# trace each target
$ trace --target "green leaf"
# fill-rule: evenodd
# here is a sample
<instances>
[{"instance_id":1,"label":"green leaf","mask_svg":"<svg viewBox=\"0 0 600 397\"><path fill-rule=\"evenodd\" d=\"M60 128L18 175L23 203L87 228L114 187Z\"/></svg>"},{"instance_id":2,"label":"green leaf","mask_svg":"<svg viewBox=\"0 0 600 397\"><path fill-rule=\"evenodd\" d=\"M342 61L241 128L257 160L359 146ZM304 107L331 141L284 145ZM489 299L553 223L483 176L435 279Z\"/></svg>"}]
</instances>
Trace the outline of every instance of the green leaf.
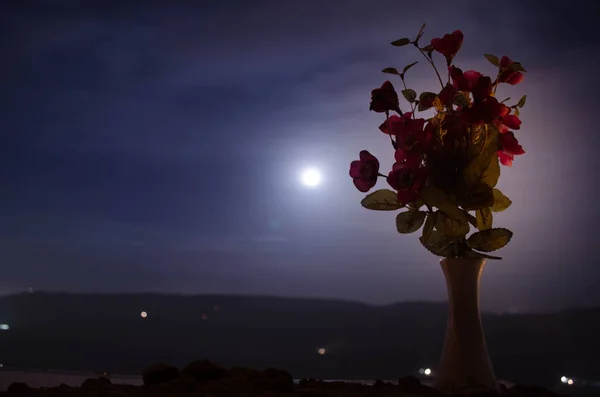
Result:
<instances>
[{"instance_id":1,"label":"green leaf","mask_svg":"<svg viewBox=\"0 0 600 397\"><path fill-rule=\"evenodd\" d=\"M405 212L399 213L396 218L396 226L399 233L403 234L407 234L415 232L420 229L424 222L427 215L426 212L420 211L410 210Z\"/></svg>"},{"instance_id":2,"label":"green leaf","mask_svg":"<svg viewBox=\"0 0 600 397\"><path fill-rule=\"evenodd\" d=\"M522 108L525 104L526 102L526 95L522 95L524 96L518 101L517 106L518 107Z\"/></svg>"},{"instance_id":3,"label":"green leaf","mask_svg":"<svg viewBox=\"0 0 600 397\"><path fill-rule=\"evenodd\" d=\"M515 108L515 114L518 118L520 116L520 112L518 108Z\"/></svg>"},{"instance_id":4,"label":"green leaf","mask_svg":"<svg viewBox=\"0 0 600 397\"><path fill-rule=\"evenodd\" d=\"M493 217L492 213L489 208L484 208L476 211L477 228L481 231L491 229L492 227L493 221Z\"/></svg>"},{"instance_id":5,"label":"green leaf","mask_svg":"<svg viewBox=\"0 0 600 397\"><path fill-rule=\"evenodd\" d=\"M433 51L434 49L432 45L430 44L420 49L423 51L428 52L428 53Z\"/></svg>"},{"instance_id":6,"label":"green leaf","mask_svg":"<svg viewBox=\"0 0 600 397\"><path fill-rule=\"evenodd\" d=\"M454 253L453 254L453 249L452 244L454 240L451 238L438 231L434 230L426 238L422 236L419 239L423 246L435 255L443 257L452 257Z\"/></svg>"},{"instance_id":7,"label":"green leaf","mask_svg":"<svg viewBox=\"0 0 600 397\"><path fill-rule=\"evenodd\" d=\"M421 192L421 198L428 206L433 207L437 207L441 212L445 214L449 217L455 220L460 221L465 219L464 215L457 205L452 203L445 192L435 187L430 186L425 188Z\"/></svg>"},{"instance_id":8,"label":"green leaf","mask_svg":"<svg viewBox=\"0 0 600 397\"><path fill-rule=\"evenodd\" d=\"M390 74L399 75L399 71L398 73L397 69L393 68L389 67L391 68L386 68L381 71L384 73L386 73Z\"/></svg>"},{"instance_id":9,"label":"green leaf","mask_svg":"<svg viewBox=\"0 0 600 397\"><path fill-rule=\"evenodd\" d=\"M513 234L510 230L503 228L495 228L491 229L480 231L471 235L467 240L468 247L479 251L488 252L497 250L505 246L509 242L513 235Z\"/></svg>"},{"instance_id":10,"label":"green leaf","mask_svg":"<svg viewBox=\"0 0 600 397\"><path fill-rule=\"evenodd\" d=\"M424 30L426 26L426 25L427 24L423 23L417 35L417 37L415 41L418 41L422 36L424 32Z\"/></svg>"},{"instance_id":11,"label":"green leaf","mask_svg":"<svg viewBox=\"0 0 600 397\"><path fill-rule=\"evenodd\" d=\"M517 72L526 72L526 71L523 67L520 62L514 62L511 64L506 68L510 71Z\"/></svg>"},{"instance_id":12,"label":"green leaf","mask_svg":"<svg viewBox=\"0 0 600 397\"><path fill-rule=\"evenodd\" d=\"M438 95L432 92L422 92L419 96L419 100L422 101L430 101L434 99L434 98Z\"/></svg>"},{"instance_id":13,"label":"green leaf","mask_svg":"<svg viewBox=\"0 0 600 397\"><path fill-rule=\"evenodd\" d=\"M493 191L491 187L481 181L474 189L467 189L466 194L459 199L461 203L463 208L467 210L476 210L486 208L492 206L494 202ZM464 193L459 190L459 193Z\"/></svg>"},{"instance_id":14,"label":"green leaf","mask_svg":"<svg viewBox=\"0 0 600 397\"><path fill-rule=\"evenodd\" d=\"M511 97L507 97L507 98L500 102L501 103L503 103L511 99Z\"/></svg>"},{"instance_id":15,"label":"green leaf","mask_svg":"<svg viewBox=\"0 0 600 397\"><path fill-rule=\"evenodd\" d=\"M468 211L462 210L462 211L465 216L467 220L473 227L477 227L477 220L475 216L471 215Z\"/></svg>"},{"instance_id":16,"label":"green leaf","mask_svg":"<svg viewBox=\"0 0 600 397\"><path fill-rule=\"evenodd\" d=\"M430 236L434 229L436 223L437 217L437 212L431 212L427 217L425 221L422 233L422 238L426 240L429 239Z\"/></svg>"},{"instance_id":17,"label":"green leaf","mask_svg":"<svg viewBox=\"0 0 600 397\"><path fill-rule=\"evenodd\" d=\"M421 199L416 199L416 200L407 204L407 205L409 208L417 210L421 208L424 204L423 200Z\"/></svg>"},{"instance_id":18,"label":"green leaf","mask_svg":"<svg viewBox=\"0 0 600 397\"><path fill-rule=\"evenodd\" d=\"M479 252L473 250L469 248L467 248L464 253L465 258L487 259L496 260L501 260L502 258L500 257L489 255Z\"/></svg>"},{"instance_id":19,"label":"green leaf","mask_svg":"<svg viewBox=\"0 0 600 397\"><path fill-rule=\"evenodd\" d=\"M453 99L452 103L457 106L463 107L467 107L469 104L469 99L468 94L462 93L464 92L458 92Z\"/></svg>"},{"instance_id":20,"label":"green leaf","mask_svg":"<svg viewBox=\"0 0 600 397\"><path fill-rule=\"evenodd\" d=\"M506 210L512 203L512 201L507 197L498 189L494 188L493 191L493 196L494 200L493 204L490 209L494 212L500 212Z\"/></svg>"},{"instance_id":21,"label":"green leaf","mask_svg":"<svg viewBox=\"0 0 600 397\"><path fill-rule=\"evenodd\" d=\"M415 91L411 89L406 89L402 90L402 92L403 95L406 100L411 103L415 102L417 95Z\"/></svg>"},{"instance_id":22,"label":"green leaf","mask_svg":"<svg viewBox=\"0 0 600 397\"><path fill-rule=\"evenodd\" d=\"M403 75L405 73L411 68L419 62L417 61L415 62L414 62L404 67L403 71Z\"/></svg>"},{"instance_id":23,"label":"green leaf","mask_svg":"<svg viewBox=\"0 0 600 397\"><path fill-rule=\"evenodd\" d=\"M465 169L463 173L463 178L468 187L474 188L483 183L491 188L495 187L500 176L500 167L498 158L494 150L491 155L485 153L474 158Z\"/></svg>"},{"instance_id":24,"label":"green leaf","mask_svg":"<svg viewBox=\"0 0 600 397\"><path fill-rule=\"evenodd\" d=\"M384 211L390 211L397 210L404 207L397 200L397 192L387 189L381 189L369 194L361 201L361 205L366 208L371 210Z\"/></svg>"},{"instance_id":25,"label":"green leaf","mask_svg":"<svg viewBox=\"0 0 600 397\"><path fill-rule=\"evenodd\" d=\"M390 43L394 46L399 47L401 47L407 45L411 43L410 39L406 38L401 38Z\"/></svg>"},{"instance_id":26,"label":"green leaf","mask_svg":"<svg viewBox=\"0 0 600 397\"><path fill-rule=\"evenodd\" d=\"M441 211L437 216L435 228L445 235L451 237L457 238L466 236L469 231L469 224L465 216L460 220L455 220L447 216Z\"/></svg>"},{"instance_id":27,"label":"green leaf","mask_svg":"<svg viewBox=\"0 0 600 397\"><path fill-rule=\"evenodd\" d=\"M484 54L485 58L492 64L497 67L499 67L500 66L499 59L495 56L491 54Z\"/></svg>"}]
</instances>

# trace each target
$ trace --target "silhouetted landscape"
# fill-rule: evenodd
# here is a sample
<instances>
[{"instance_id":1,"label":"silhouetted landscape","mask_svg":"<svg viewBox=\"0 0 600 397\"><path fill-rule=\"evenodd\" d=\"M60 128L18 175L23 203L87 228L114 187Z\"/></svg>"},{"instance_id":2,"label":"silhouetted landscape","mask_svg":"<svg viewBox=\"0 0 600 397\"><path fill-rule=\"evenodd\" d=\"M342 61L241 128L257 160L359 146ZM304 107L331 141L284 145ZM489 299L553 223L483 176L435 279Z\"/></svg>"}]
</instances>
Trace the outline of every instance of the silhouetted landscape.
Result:
<instances>
[{"instance_id":1,"label":"silhouetted landscape","mask_svg":"<svg viewBox=\"0 0 600 397\"><path fill-rule=\"evenodd\" d=\"M9 330L0 332L1 361L6 368L80 370L138 374L151 363L162 362L182 366L196 359L209 359L226 367L241 366L261 369L272 367L287 369L295 378L352 379L396 379L401 376L416 374L420 367L436 367L445 329L446 305L439 303L402 303L385 306L339 301L247 296L215 295L190 296L151 294L82 294L37 292L0 297L0 322L10 325ZM600 351L600 309L581 309L542 314L483 314L483 322L491 355L498 377L514 382L554 386L561 375L568 374L586 379L600 379L600 369L596 364Z\"/></svg>"}]
</instances>

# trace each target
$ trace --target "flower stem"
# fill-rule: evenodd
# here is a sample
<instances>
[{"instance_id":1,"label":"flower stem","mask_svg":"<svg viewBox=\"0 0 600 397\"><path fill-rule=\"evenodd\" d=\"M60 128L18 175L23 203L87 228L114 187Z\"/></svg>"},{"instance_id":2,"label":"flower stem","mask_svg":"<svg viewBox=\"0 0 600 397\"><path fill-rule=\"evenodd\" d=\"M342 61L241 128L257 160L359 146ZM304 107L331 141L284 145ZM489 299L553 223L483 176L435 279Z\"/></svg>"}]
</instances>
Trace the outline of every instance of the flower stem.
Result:
<instances>
[{"instance_id":1,"label":"flower stem","mask_svg":"<svg viewBox=\"0 0 600 397\"><path fill-rule=\"evenodd\" d=\"M413 103L410 103L409 101L409 103L411 110L412 114L412 118L415 119L415 113ZM405 91L407 88L407 87L403 76L401 76L401 78Z\"/></svg>"},{"instance_id":2,"label":"flower stem","mask_svg":"<svg viewBox=\"0 0 600 397\"><path fill-rule=\"evenodd\" d=\"M397 143L393 140L392 136L392 132L391 125L389 119L389 111L387 111L385 112L386 116L386 120L389 134L391 143L395 151L396 149L397 151Z\"/></svg>"},{"instance_id":3,"label":"flower stem","mask_svg":"<svg viewBox=\"0 0 600 397\"><path fill-rule=\"evenodd\" d=\"M441 77L432 59L423 52L422 49L417 46L416 46L420 53L423 55L433 68L437 76L439 81L442 88L443 90L444 86Z\"/></svg>"}]
</instances>

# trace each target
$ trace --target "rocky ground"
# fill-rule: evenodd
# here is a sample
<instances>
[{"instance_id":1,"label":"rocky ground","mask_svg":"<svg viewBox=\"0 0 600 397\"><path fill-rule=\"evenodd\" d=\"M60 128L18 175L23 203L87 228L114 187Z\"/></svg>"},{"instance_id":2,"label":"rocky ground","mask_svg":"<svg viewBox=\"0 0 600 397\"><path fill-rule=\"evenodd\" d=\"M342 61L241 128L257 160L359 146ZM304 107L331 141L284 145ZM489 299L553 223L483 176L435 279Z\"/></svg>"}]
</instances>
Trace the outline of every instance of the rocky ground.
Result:
<instances>
[{"instance_id":1,"label":"rocky ground","mask_svg":"<svg viewBox=\"0 0 600 397\"><path fill-rule=\"evenodd\" d=\"M149 367L143 374L144 386L139 386L112 384L108 378L96 378L88 379L79 387L72 387L64 385L52 388L44 388L34 389L23 383L13 383L6 392L0 392L0 396L39 397L79 396L94 397L135 397L139 396L162 397L173 396L208 397L363 397L394 397L439 396L437 391L420 383L418 379L412 377L400 378L396 385L377 380L373 386L341 382L325 382L313 379L305 379L295 384L291 375L286 371L274 369L259 371L243 368L235 368L227 370L204 360L192 362L182 370L163 364L157 364ZM555 393L536 387L518 385L503 391L500 395L514 397L556 397Z\"/></svg>"}]
</instances>

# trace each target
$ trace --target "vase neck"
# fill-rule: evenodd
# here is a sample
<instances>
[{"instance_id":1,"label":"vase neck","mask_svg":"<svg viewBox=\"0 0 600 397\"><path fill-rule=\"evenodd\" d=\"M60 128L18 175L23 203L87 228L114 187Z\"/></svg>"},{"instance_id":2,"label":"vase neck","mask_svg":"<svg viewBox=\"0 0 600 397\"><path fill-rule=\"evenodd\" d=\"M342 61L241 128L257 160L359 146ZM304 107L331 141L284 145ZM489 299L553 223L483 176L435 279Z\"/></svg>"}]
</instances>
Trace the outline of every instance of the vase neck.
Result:
<instances>
[{"instance_id":1,"label":"vase neck","mask_svg":"<svg viewBox=\"0 0 600 397\"><path fill-rule=\"evenodd\" d=\"M441 266L445 276L448 290L449 302L450 308L453 313L459 307L464 311L472 312L475 311L479 314L479 288L481 276L485 262L485 259L457 258L445 258L440 261Z\"/></svg>"}]
</instances>

